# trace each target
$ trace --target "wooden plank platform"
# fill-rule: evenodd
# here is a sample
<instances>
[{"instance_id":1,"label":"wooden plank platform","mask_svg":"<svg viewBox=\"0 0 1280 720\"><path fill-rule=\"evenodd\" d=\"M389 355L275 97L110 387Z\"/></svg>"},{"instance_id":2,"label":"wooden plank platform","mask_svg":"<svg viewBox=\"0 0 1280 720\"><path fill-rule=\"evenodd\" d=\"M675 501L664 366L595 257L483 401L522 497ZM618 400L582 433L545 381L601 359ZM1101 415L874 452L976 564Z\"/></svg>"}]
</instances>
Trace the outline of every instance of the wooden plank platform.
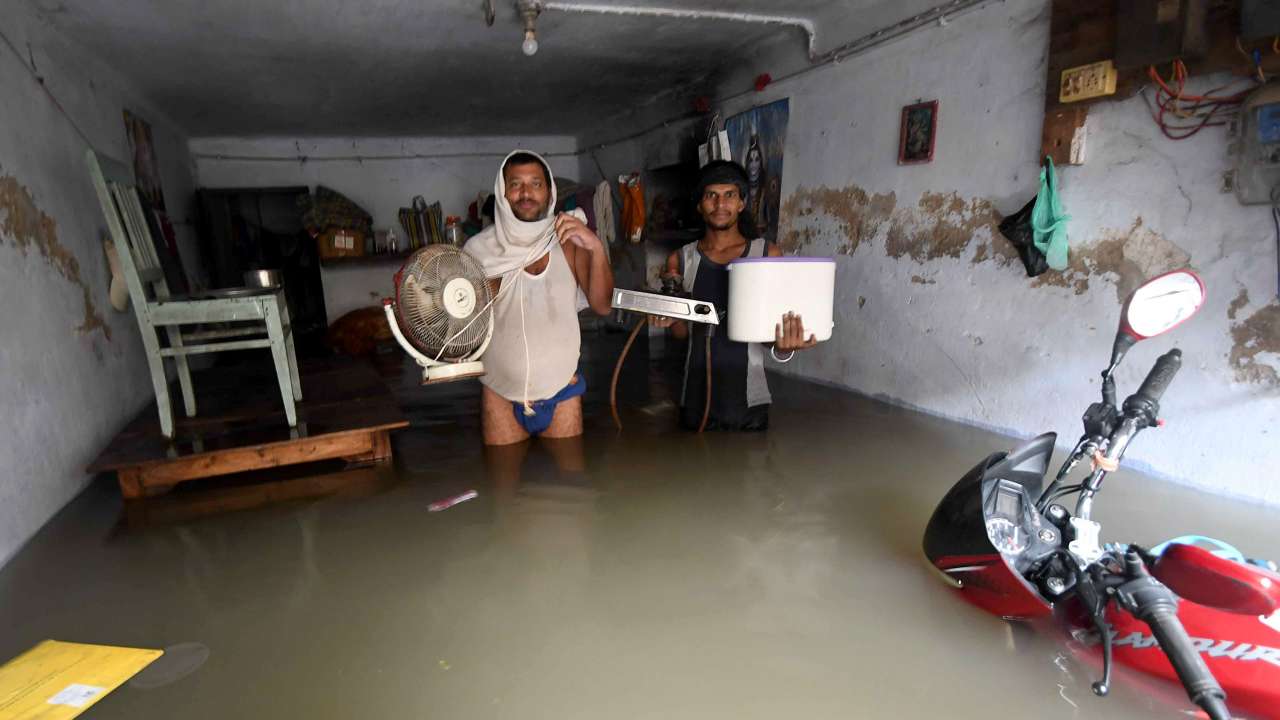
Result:
<instances>
[{"instance_id":1,"label":"wooden plank platform","mask_svg":"<svg viewBox=\"0 0 1280 720\"><path fill-rule=\"evenodd\" d=\"M179 491L159 496L125 500L123 521L127 528L136 529L189 522L198 519L228 513L256 509L294 501L306 501L332 497L355 498L376 494L396 484L401 478L389 462L371 466L291 477L275 478L269 481L246 484L220 483L208 488L184 487Z\"/></svg>"},{"instance_id":2,"label":"wooden plank platform","mask_svg":"<svg viewBox=\"0 0 1280 720\"><path fill-rule=\"evenodd\" d=\"M87 470L91 473L115 472L125 499L157 494L188 480L339 458L356 465L391 460L390 432L410 424L382 380L370 366L359 361L330 359L303 364L300 370L304 399L298 406L298 425L294 429L287 425L270 363L254 363L232 368L218 367L195 374L198 416L192 418L178 417L174 440L162 437L155 405L151 404L118 434Z\"/></svg>"}]
</instances>

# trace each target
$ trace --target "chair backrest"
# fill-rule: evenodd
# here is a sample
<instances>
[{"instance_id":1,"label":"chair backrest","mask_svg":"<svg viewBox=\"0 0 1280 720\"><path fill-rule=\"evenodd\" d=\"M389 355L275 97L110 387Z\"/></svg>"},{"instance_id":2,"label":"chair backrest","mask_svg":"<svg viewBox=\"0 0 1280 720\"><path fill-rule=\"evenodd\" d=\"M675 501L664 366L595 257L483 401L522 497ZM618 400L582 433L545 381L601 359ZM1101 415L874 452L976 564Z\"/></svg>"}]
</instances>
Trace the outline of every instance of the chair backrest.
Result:
<instances>
[{"instance_id":1,"label":"chair backrest","mask_svg":"<svg viewBox=\"0 0 1280 720\"><path fill-rule=\"evenodd\" d=\"M121 164L91 150L86 150L86 160L126 281L136 311L142 313L151 298L147 291L151 290L155 298L164 299L170 295L150 228L131 173Z\"/></svg>"}]
</instances>

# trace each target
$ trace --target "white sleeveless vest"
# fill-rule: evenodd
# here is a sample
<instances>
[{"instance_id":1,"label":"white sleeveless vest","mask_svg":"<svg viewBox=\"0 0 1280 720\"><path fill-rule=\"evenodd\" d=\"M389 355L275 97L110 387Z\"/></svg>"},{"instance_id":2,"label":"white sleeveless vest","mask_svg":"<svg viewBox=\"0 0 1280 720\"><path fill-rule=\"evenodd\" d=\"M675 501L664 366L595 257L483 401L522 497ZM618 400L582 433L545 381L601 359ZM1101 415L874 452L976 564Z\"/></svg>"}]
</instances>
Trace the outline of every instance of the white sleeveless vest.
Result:
<instances>
[{"instance_id":1,"label":"white sleeveless vest","mask_svg":"<svg viewBox=\"0 0 1280 720\"><path fill-rule=\"evenodd\" d=\"M501 290L505 290L494 304L494 329L492 341L481 359L486 369L480 381L499 395L513 402L525 402L527 381L527 401L538 401L552 397L569 384L578 366L581 340L578 316L578 285L561 247L555 246L549 251L550 259L545 270L540 275L530 275L522 268L503 275Z\"/></svg>"}]
</instances>

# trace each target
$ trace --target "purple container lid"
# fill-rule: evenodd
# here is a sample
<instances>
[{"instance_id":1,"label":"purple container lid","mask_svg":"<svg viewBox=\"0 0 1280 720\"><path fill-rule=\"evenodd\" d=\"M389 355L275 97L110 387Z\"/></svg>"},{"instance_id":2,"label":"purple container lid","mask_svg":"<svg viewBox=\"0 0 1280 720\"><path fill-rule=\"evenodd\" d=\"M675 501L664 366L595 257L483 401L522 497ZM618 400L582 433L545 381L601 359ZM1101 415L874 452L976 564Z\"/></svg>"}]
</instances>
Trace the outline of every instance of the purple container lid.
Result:
<instances>
[{"instance_id":1,"label":"purple container lid","mask_svg":"<svg viewBox=\"0 0 1280 720\"><path fill-rule=\"evenodd\" d=\"M777 262L790 263L798 262L809 263L815 263L819 262L830 263L835 263L834 258L822 257L784 256L777 257L762 257L738 258L730 261L730 265L741 263L773 263Z\"/></svg>"}]
</instances>

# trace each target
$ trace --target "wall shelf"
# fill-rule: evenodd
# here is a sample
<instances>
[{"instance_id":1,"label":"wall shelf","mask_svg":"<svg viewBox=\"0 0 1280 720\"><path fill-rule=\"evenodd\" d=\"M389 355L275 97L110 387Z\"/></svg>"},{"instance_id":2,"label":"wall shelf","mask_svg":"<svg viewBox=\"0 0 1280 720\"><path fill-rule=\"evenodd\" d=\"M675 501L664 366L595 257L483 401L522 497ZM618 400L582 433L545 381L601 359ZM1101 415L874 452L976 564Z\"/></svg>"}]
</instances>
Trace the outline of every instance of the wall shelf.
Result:
<instances>
[{"instance_id":1,"label":"wall shelf","mask_svg":"<svg viewBox=\"0 0 1280 720\"><path fill-rule=\"evenodd\" d=\"M334 267L347 267L389 264L401 264L411 256L416 250L398 253L368 255L322 259L320 265L327 268Z\"/></svg>"}]
</instances>

